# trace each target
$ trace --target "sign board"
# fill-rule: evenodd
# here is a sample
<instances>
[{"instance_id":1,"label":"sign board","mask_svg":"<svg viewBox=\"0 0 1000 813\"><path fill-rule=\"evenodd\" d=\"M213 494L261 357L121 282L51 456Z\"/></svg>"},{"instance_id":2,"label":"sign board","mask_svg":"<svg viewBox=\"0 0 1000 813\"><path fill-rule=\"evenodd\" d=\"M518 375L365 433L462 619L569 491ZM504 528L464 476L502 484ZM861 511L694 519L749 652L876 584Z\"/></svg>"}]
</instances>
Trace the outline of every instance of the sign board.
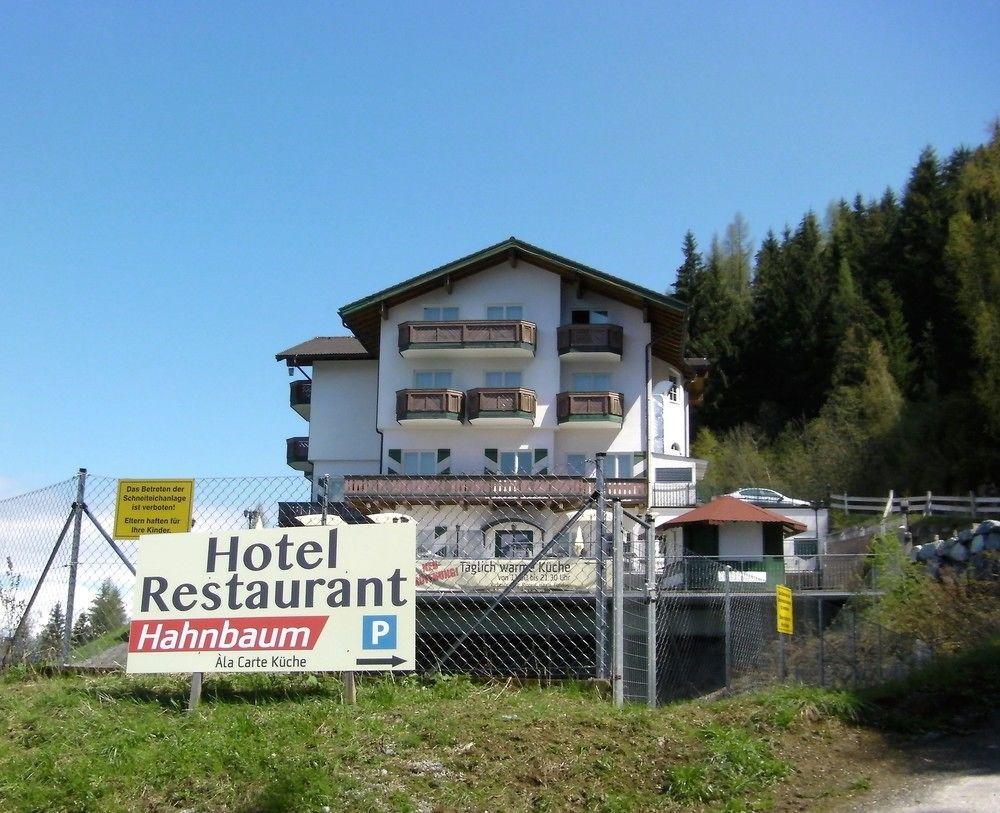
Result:
<instances>
[{"instance_id":1,"label":"sign board","mask_svg":"<svg viewBox=\"0 0 1000 813\"><path fill-rule=\"evenodd\" d=\"M776 624L778 632L791 635L794 631L793 616L793 612L792 589L780 585L776 587Z\"/></svg>"},{"instance_id":2,"label":"sign board","mask_svg":"<svg viewBox=\"0 0 1000 813\"><path fill-rule=\"evenodd\" d=\"M728 580L726 571L718 571L717 578L719 582L744 583L751 583L764 584L767 580L767 573L763 571L741 571L733 570L728 573Z\"/></svg>"},{"instance_id":3,"label":"sign board","mask_svg":"<svg viewBox=\"0 0 1000 813\"><path fill-rule=\"evenodd\" d=\"M144 534L185 533L190 531L193 507L194 479L120 479L118 485L113 537L117 539L137 539Z\"/></svg>"},{"instance_id":4,"label":"sign board","mask_svg":"<svg viewBox=\"0 0 1000 813\"><path fill-rule=\"evenodd\" d=\"M500 592L527 569L532 559L461 559L435 558L420 560L416 576L417 591L435 590L473 592ZM541 559L518 582L517 590L561 591L566 590L593 590L597 583L597 568L594 559L561 557Z\"/></svg>"},{"instance_id":5,"label":"sign board","mask_svg":"<svg viewBox=\"0 0 1000 813\"><path fill-rule=\"evenodd\" d=\"M413 670L415 654L415 532L413 523L239 530L229 532L180 534L166 542L159 535L140 537L127 666L128 673L169 672L260 672Z\"/></svg>"}]
</instances>

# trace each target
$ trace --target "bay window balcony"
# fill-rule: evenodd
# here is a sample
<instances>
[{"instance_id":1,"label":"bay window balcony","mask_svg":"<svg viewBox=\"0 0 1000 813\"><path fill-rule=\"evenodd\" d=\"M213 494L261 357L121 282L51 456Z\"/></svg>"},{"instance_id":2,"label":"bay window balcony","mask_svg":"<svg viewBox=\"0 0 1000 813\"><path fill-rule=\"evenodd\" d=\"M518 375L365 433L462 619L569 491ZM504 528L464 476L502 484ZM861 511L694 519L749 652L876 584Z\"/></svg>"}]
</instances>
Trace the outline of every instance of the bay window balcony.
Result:
<instances>
[{"instance_id":1,"label":"bay window balcony","mask_svg":"<svg viewBox=\"0 0 1000 813\"><path fill-rule=\"evenodd\" d=\"M308 420L310 419L311 403L311 392L312 382L309 380L302 380L290 381L290 407L302 417Z\"/></svg>"},{"instance_id":2,"label":"bay window balcony","mask_svg":"<svg viewBox=\"0 0 1000 813\"><path fill-rule=\"evenodd\" d=\"M569 324L561 326L557 329L557 347L560 358L567 361L582 360L597 362L616 362L621 360L623 351L623 329L621 325L611 324Z\"/></svg>"},{"instance_id":3,"label":"bay window balcony","mask_svg":"<svg viewBox=\"0 0 1000 813\"><path fill-rule=\"evenodd\" d=\"M406 358L455 356L479 356L532 358L535 354L537 329L534 323L521 320L506 319L496 320L414 321L400 323L398 330L398 345L400 354Z\"/></svg>"},{"instance_id":4,"label":"bay window balcony","mask_svg":"<svg viewBox=\"0 0 1000 813\"><path fill-rule=\"evenodd\" d=\"M465 396L461 391L445 388L420 388L418 389L404 389L396 391L396 415L398 423L404 426L457 426L461 423Z\"/></svg>"},{"instance_id":5,"label":"bay window balcony","mask_svg":"<svg viewBox=\"0 0 1000 813\"><path fill-rule=\"evenodd\" d=\"M534 424L536 409L536 394L534 390L521 387L486 387L469 390L467 394L467 414L469 423L473 425L483 425L492 427L505 426L530 426Z\"/></svg>"},{"instance_id":6,"label":"bay window balcony","mask_svg":"<svg viewBox=\"0 0 1000 813\"><path fill-rule=\"evenodd\" d=\"M609 391L587 391L583 392L562 392L557 395L556 403L557 423L561 426L574 426L594 428L620 428L623 422L624 410L624 397L622 393Z\"/></svg>"},{"instance_id":7,"label":"bay window balcony","mask_svg":"<svg viewBox=\"0 0 1000 813\"><path fill-rule=\"evenodd\" d=\"M309 441L308 437L294 437L286 439L286 461L289 466L296 470L308 473L312 471L313 466L309 459Z\"/></svg>"}]
</instances>

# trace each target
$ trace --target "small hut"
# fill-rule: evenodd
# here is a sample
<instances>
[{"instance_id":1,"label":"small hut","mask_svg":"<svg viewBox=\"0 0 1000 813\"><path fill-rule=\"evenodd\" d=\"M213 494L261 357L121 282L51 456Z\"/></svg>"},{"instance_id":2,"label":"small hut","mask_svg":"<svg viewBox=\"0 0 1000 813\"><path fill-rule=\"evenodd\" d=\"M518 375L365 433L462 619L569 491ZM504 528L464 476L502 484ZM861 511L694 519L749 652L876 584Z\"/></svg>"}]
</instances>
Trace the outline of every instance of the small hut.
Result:
<instances>
[{"instance_id":1,"label":"small hut","mask_svg":"<svg viewBox=\"0 0 1000 813\"><path fill-rule=\"evenodd\" d=\"M661 524L660 529L681 528L683 536L684 557L712 557L722 564L733 564L733 579L739 581L754 581L755 577L746 574L765 572L776 578L784 573L784 536L805 531L805 525L775 512L729 496L722 496ZM771 582L772 578L761 576L759 580ZM713 563L712 576L717 567Z\"/></svg>"}]
</instances>

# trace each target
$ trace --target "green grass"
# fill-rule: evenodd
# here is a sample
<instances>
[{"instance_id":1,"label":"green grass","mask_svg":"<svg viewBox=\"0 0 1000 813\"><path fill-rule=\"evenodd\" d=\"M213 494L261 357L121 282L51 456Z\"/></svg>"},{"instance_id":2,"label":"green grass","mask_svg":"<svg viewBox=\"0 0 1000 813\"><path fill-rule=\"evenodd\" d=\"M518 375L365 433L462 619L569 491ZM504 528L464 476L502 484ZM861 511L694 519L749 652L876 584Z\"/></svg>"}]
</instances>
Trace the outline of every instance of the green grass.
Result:
<instances>
[{"instance_id":1,"label":"green grass","mask_svg":"<svg viewBox=\"0 0 1000 813\"><path fill-rule=\"evenodd\" d=\"M342 683L331 675L223 675L206 678L201 708L187 714L188 682L176 676L44 675L18 669L0 676L0 811L264 811L383 810L390 811L513 810L549 811L708 810L745 811L803 805L802 756L824 752L816 770L834 772L835 762L823 745L843 740L858 725L898 726L905 717L927 713L925 697L954 713L957 704L986 703L1000 676L1000 648L994 646L930 669L899 684L861 695L791 685L713 702L690 701L652 710L637 706L615 709L594 689L582 684L537 688L475 683L454 677L425 682L415 678L372 677L360 679L357 706L342 704ZM812 800L865 789L843 784L843 763L839 780L813 776Z\"/></svg>"},{"instance_id":2,"label":"green grass","mask_svg":"<svg viewBox=\"0 0 1000 813\"><path fill-rule=\"evenodd\" d=\"M129 626L126 624L71 650L70 657L70 663L77 663L99 654L111 647L126 640Z\"/></svg>"}]
</instances>

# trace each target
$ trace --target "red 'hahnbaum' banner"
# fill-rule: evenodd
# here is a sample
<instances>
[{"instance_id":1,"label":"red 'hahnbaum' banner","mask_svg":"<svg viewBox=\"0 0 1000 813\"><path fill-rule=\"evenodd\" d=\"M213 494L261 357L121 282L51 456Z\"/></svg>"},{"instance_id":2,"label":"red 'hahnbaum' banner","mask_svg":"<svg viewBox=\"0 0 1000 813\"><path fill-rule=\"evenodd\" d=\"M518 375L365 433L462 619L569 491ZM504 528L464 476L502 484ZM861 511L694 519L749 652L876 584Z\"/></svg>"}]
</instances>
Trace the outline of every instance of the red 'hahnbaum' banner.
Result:
<instances>
[{"instance_id":1,"label":"red 'hahnbaum' banner","mask_svg":"<svg viewBox=\"0 0 1000 813\"><path fill-rule=\"evenodd\" d=\"M196 619L136 620L130 623L129 652L159 652L226 651L312 650L327 622L329 616L273 616L275 617L201 618Z\"/></svg>"}]
</instances>

